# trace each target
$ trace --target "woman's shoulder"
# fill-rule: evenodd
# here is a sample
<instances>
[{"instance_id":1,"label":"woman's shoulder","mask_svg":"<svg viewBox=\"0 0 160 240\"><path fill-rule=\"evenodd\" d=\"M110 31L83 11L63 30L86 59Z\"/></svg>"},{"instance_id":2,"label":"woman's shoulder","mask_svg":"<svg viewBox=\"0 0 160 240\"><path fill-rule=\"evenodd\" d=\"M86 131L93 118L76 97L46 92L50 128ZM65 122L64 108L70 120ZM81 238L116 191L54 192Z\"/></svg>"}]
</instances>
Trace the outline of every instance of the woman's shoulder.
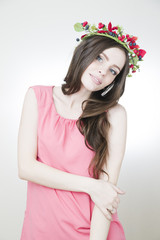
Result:
<instances>
[{"instance_id":1,"label":"woman's shoulder","mask_svg":"<svg viewBox=\"0 0 160 240\"><path fill-rule=\"evenodd\" d=\"M121 104L118 103L112 107L108 109L108 113L122 112L126 112L126 111L125 107Z\"/></svg>"},{"instance_id":2,"label":"woman's shoulder","mask_svg":"<svg viewBox=\"0 0 160 240\"><path fill-rule=\"evenodd\" d=\"M122 119L126 119L127 117L127 112L124 106L118 103L112 107L108 109L107 114L107 116L110 121L120 121Z\"/></svg>"}]
</instances>

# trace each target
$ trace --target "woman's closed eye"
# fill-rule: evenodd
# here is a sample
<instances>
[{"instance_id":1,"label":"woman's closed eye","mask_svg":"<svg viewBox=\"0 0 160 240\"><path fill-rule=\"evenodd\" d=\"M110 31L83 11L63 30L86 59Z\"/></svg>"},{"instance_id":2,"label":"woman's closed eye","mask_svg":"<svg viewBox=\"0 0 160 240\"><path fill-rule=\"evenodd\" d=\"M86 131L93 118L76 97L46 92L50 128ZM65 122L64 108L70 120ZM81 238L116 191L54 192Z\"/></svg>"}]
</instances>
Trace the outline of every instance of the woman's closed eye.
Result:
<instances>
[{"instance_id":1,"label":"woman's closed eye","mask_svg":"<svg viewBox=\"0 0 160 240\"><path fill-rule=\"evenodd\" d=\"M112 69L110 69L113 74L113 75L117 75L117 72Z\"/></svg>"},{"instance_id":2,"label":"woman's closed eye","mask_svg":"<svg viewBox=\"0 0 160 240\"><path fill-rule=\"evenodd\" d=\"M103 60L101 56L99 54L96 59L100 62L104 61Z\"/></svg>"}]
</instances>

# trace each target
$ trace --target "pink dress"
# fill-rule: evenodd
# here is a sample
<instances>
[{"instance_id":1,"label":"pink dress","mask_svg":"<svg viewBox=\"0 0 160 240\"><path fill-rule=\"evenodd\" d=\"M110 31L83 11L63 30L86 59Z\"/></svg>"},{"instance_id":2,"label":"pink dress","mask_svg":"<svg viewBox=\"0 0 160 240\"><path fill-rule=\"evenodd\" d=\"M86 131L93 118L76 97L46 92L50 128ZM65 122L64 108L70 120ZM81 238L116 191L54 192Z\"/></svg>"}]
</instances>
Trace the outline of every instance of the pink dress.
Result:
<instances>
[{"instance_id":1,"label":"pink dress","mask_svg":"<svg viewBox=\"0 0 160 240\"><path fill-rule=\"evenodd\" d=\"M82 192L75 192L55 189L47 187L28 181L27 188L27 201L21 236L21 240L89 240L92 212L94 204L89 195ZM80 133L76 125L76 120L64 118L57 113L54 103L53 94L52 94L54 86L50 86L34 85L36 86L31 86L34 90L36 96L38 107L38 128L37 132L38 148L37 161L43 162L45 164L57 169L70 173L88 177L91 177L88 172L88 167L91 160L95 153L86 147L84 140L84 136ZM125 240L125 236L122 225L118 219L117 213L114 213L112 219L108 235L107 240Z\"/></svg>"}]
</instances>

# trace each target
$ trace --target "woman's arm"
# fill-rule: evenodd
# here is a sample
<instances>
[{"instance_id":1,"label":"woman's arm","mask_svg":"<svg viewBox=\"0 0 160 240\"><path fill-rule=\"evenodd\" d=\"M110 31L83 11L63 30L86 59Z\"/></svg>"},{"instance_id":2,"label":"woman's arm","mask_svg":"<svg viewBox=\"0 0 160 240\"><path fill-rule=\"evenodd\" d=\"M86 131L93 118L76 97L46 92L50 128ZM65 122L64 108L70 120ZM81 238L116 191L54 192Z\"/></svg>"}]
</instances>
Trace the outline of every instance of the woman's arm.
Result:
<instances>
[{"instance_id":1,"label":"woman's arm","mask_svg":"<svg viewBox=\"0 0 160 240\"><path fill-rule=\"evenodd\" d=\"M109 158L107 159L106 164L103 168L109 175L109 182L116 185L118 180L119 175L122 162L124 156L126 143L127 127L127 116L125 108L122 105L118 104L116 106L110 109L109 110L107 114L108 114L108 119L111 124L111 126L109 130ZM93 210L91 222L90 236L90 240L106 240L108 235L110 225L110 221L106 218L97 206L95 205ZM107 175L102 173L100 176L100 179L108 180L108 179Z\"/></svg>"},{"instance_id":2,"label":"woman's arm","mask_svg":"<svg viewBox=\"0 0 160 240\"><path fill-rule=\"evenodd\" d=\"M24 99L24 100L21 118L19 127L18 138L18 173L20 179L26 180L48 187L58 189L71 191L84 192L88 193L89 189L94 185L97 180L87 177L68 173L49 166L41 162L37 161L37 132L38 110L37 101L33 88L29 88Z\"/></svg>"}]
</instances>

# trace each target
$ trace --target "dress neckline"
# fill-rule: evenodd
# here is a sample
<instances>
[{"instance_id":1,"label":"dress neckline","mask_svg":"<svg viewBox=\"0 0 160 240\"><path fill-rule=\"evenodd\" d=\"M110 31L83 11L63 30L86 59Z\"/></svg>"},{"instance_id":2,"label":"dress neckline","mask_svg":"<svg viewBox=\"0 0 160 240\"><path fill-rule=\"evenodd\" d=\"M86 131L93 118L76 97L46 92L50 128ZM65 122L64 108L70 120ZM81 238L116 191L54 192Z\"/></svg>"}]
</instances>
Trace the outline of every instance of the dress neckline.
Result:
<instances>
[{"instance_id":1,"label":"dress neckline","mask_svg":"<svg viewBox=\"0 0 160 240\"><path fill-rule=\"evenodd\" d=\"M56 86L52 85L54 86L51 86L51 96L52 102L56 115L60 117L58 118L64 119L62 120L75 122L79 119L72 119L66 118L60 115L57 111L55 105L53 94L53 88Z\"/></svg>"}]
</instances>

